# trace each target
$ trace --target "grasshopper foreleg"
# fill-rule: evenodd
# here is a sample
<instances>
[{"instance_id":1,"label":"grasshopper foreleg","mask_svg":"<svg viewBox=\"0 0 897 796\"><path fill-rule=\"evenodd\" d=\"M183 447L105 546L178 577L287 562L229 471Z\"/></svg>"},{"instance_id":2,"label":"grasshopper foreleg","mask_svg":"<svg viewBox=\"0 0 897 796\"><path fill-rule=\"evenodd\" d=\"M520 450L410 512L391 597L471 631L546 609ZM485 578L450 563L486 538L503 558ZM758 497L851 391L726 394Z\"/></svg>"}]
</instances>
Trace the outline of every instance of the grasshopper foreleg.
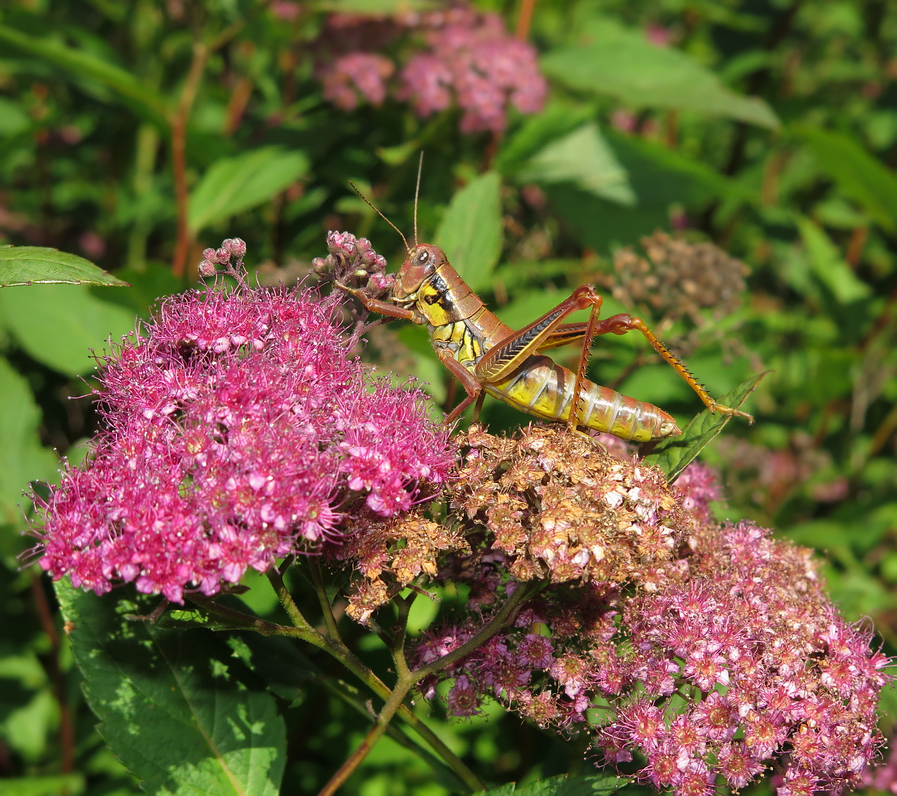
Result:
<instances>
[{"instance_id":1,"label":"grasshopper foreleg","mask_svg":"<svg viewBox=\"0 0 897 796\"><path fill-rule=\"evenodd\" d=\"M483 385L447 352L439 351L439 358L456 379L461 383L467 394L464 400L455 407L446 419L446 424L451 426L469 405L475 400L483 397ZM481 404L481 400L477 406L477 415Z\"/></svg>"},{"instance_id":2,"label":"grasshopper foreleg","mask_svg":"<svg viewBox=\"0 0 897 796\"><path fill-rule=\"evenodd\" d=\"M367 310L374 312L393 318L412 321L418 323L420 322L414 312L407 308L399 306L393 303L383 301L371 298L362 291L358 289L349 287L338 282L334 282L335 286L339 289L353 296L359 300Z\"/></svg>"}]
</instances>

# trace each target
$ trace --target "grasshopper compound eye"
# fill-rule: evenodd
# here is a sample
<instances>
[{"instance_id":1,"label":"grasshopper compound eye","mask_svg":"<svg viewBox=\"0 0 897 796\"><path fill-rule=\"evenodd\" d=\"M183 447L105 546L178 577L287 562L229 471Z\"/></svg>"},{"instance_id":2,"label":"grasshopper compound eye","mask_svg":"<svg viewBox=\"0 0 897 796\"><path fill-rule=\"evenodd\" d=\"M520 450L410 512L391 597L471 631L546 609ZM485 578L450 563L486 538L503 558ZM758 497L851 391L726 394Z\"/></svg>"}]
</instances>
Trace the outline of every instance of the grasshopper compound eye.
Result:
<instances>
[{"instance_id":1,"label":"grasshopper compound eye","mask_svg":"<svg viewBox=\"0 0 897 796\"><path fill-rule=\"evenodd\" d=\"M415 265L420 266L424 266L428 264L431 258L430 252L426 249L422 249L414 258Z\"/></svg>"}]
</instances>

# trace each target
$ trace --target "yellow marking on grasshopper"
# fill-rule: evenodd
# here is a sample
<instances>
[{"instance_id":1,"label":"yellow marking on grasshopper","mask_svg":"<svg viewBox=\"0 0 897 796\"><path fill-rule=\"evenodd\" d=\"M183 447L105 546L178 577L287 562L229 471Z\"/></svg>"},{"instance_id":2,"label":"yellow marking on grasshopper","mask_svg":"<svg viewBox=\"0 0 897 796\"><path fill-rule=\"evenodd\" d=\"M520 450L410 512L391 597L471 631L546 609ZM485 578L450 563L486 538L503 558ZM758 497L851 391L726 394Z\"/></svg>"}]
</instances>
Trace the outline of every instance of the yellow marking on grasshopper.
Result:
<instances>
[{"instance_id":1,"label":"yellow marking on grasshopper","mask_svg":"<svg viewBox=\"0 0 897 796\"><path fill-rule=\"evenodd\" d=\"M412 248L396 226L368 201L368 204L401 235L408 253L396 277L389 301L374 300L360 291L339 286L356 296L369 310L426 326L438 357L463 386L467 397L446 417L449 424L485 392L526 413L545 420L566 422L571 429L584 428L611 433L626 440L644 441L682 434L674 419L663 410L587 380L585 374L591 343L596 335L640 332L660 355L685 380L711 412L754 420L750 415L718 403L640 318L624 313L600 320L603 300L592 285L582 285L550 311L517 332L500 321L462 279L439 247L418 243ZM582 341L579 369L575 374L539 352L564 344ZM591 310L587 323L563 323L564 319L577 310Z\"/></svg>"}]
</instances>

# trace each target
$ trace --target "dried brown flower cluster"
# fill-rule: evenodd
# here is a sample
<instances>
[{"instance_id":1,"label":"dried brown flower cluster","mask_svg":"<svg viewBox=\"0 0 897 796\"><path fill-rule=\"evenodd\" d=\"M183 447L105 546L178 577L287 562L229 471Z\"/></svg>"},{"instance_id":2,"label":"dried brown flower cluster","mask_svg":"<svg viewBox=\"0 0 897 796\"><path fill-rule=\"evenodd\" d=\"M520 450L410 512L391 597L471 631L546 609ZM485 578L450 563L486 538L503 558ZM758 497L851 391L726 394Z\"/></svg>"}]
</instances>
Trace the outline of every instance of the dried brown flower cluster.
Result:
<instances>
[{"instance_id":1,"label":"dried brown flower cluster","mask_svg":"<svg viewBox=\"0 0 897 796\"><path fill-rule=\"evenodd\" d=\"M573 580L599 580L618 583L635 578L641 582L661 562L669 560L688 539L690 524L660 470L615 458L587 438L553 428L531 426L513 438L497 438L473 426L461 442L467 449L465 461L449 489L451 509L460 517L484 527L493 537L484 555L505 554L509 573L518 580L545 579L557 584Z\"/></svg>"},{"instance_id":2,"label":"dried brown flower cluster","mask_svg":"<svg viewBox=\"0 0 897 796\"><path fill-rule=\"evenodd\" d=\"M400 591L422 576L432 578L437 574L437 557L455 551L469 551L469 546L460 532L424 517L419 509L413 512L384 521L369 517L357 523L349 531L347 541L334 549L334 559L352 562L358 574L349 597L348 615L362 624L367 624L371 616L377 609L386 604Z\"/></svg>"},{"instance_id":3,"label":"dried brown flower cluster","mask_svg":"<svg viewBox=\"0 0 897 796\"><path fill-rule=\"evenodd\" d=\"M362 623L419 576L445 578L448 571L474 588L474 600L487 605L494 597L496 587L510 576L519 581L542 579L555 583L593 581L651 583L662 564L677 556L682 546L688 544L692 523L660 470L615 458L591 440L556 428L531 426L512 438L495 437L475 425L459 439L466 453L446 497L452 516L447 524L426 519L420 511L385 521L360 521L334 553L337 559L352 562L359 576L350 597L349 615ZM461 558L445 559L445 553L464 552Z\"/></svg>"},{"instance_id":4,"label":"dried brown flower cluster","mask_svg":"<svg viewBox=\"0 0 897 796\"><path fill-rule=\"evenodd\" d=\"M704 311L711 310L710 317L719 318L730 314L740 306L748 268L712 243L689 243L658 230L652 236L643 238L641 242L647 257L641 257L629 247L616 252L614 259L614 275L607 280L614 297L627 306L649 306L659 328L686 317L699 328L705 323Z\"/></svg>"}]
</instances>

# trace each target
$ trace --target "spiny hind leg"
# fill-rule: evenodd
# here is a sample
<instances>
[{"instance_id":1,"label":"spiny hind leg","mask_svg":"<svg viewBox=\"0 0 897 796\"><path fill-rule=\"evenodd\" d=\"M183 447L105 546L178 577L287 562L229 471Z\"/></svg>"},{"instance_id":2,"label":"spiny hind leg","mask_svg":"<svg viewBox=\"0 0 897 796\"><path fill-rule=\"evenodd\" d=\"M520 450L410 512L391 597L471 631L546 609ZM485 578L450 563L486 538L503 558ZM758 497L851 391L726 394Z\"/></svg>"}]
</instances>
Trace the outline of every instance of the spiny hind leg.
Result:
<instances>
[{"instance_id":1,"label":"spiny hind leg","mask_svg":"<svg viewBox=\"0 0 897 796\"><path fill-rule=\"evenodd\" d=\"M674 356L658 338L642 319L628 314L619 314L603 320L597 320L594 326L593 335L614 334L621 335L633 330L640 332L667 363L685 380L711 412L723 415L743 417L753 424L753 419L751 415L734 408L723 405L717 402L678 358Z\"/></svg>"}]
</instances>

